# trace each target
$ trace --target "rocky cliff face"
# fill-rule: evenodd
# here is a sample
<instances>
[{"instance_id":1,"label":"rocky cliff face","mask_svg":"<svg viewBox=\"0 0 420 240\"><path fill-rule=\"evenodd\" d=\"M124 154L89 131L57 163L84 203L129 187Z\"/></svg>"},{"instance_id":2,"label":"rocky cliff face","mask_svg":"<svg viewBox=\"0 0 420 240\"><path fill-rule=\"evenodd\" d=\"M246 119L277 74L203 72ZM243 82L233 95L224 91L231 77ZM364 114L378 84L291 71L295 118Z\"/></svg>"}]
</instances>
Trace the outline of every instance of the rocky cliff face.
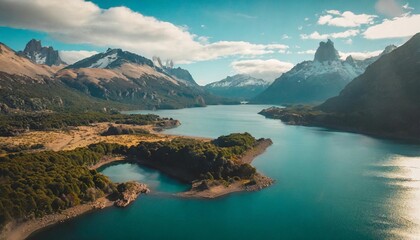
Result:
<instances>
[{"instance_id":1,"label":"rocky cliff face","mask_svg":"<svg viewBox=\"0 0 420 240\"><path fill-rule=\"evenodd\" d=\"M340 57L338 51L335 49L334 44L331 40L326 41L328 42L320 42L319 46L316 52L314 57L314 61L322 62L327 61L338 61Z\"/></svg>"},{"instance_id":2,"label":"rocky cliff face","mask_svg":"<svg viewBox=\"0 0 420 240\"><path fill-rule=\"evenodd\" d=\"M28 58L33 62L39 64L44 64L50 66L56 65L57 66L58 66L66 63L61 60L61 59L58 52L51 47L44 47L41 45L41 41L33 39L32 40L28 42L24 50L19 52L19 55L24 56Z\"/></svg>"},{"instance_id":3,"label":"rocky cliff face","mask_svg":"<svg viewBox=\"0 0 420 240\"><path fill-rule=\"evenodd\" d=\"M148 189L146 184L140 183L133 181L125 183L123 183L118 185L117 188L119 193L118 200L115 201L115 205L119 207L125 207L129 205L132 202L141 194L146 194L150 192L150 190Z\"/></svg>"}]
</instances>

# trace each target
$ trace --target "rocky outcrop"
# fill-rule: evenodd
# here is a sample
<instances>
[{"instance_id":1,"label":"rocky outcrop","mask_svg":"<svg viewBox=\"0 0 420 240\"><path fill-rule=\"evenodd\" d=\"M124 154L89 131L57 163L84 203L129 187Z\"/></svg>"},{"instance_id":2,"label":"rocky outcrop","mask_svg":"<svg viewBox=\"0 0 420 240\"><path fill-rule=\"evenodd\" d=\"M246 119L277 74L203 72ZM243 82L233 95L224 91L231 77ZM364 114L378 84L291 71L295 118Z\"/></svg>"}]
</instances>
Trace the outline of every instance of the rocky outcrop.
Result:
<instances>
[{"instance_id":1,"label":"rocky outcrop","mask_svg":"<svg viewBox=\"0 0 420 240\"><path fill-rule=\"evenodd\" d=\"M320 42L319 47L316 52L315 54L314 61L324 62L325 61L335 61L339 60L339 55L338 51L334 48L334 43L330 40L326 41L328 42Z\"/></svg>"},{"instance_id":2,"label":"rocky outcrop","mask_svg":"<svg viewBox=\"0 0 420 240\"><path fill-rule=\"evenodd\" d=\"M41 45L41 41L39 40L32 39L32 40L28 42L24 50L19 52L19 54L28 58L33 62L39 64L43 64L51 66L56 65L58 66L62 64L65 64L60 57L58 52L56 49L55 51L53 47L44 47Z\"/></svg>"},{"instance_id":3,"label":"rocky outcrop","mask_svg":"<svg viewBox=\"0 0 420 240\"><path fill-rule=\"evenodd\" d=\"M153 129L153 130L158 132L162 131L166 129L169 129L174 128L181 125L180 121L170 118L163 118L163 120L156 123Z\"/></svg>"},{"instance_id":4,"label":"rocky outcrop","mask_svg":"<svg viewBox=\"0 0 420 240\"><path fill-rule=\"evenodd\" d=\"M132 202L141 194L146 194L150 192L146 184L130 181L132 182L128 182L120 184L117 187L119 194L119 198L115 202L115 206L120 207L125 207L129 205Z\"/></svg>"}]
</instances>

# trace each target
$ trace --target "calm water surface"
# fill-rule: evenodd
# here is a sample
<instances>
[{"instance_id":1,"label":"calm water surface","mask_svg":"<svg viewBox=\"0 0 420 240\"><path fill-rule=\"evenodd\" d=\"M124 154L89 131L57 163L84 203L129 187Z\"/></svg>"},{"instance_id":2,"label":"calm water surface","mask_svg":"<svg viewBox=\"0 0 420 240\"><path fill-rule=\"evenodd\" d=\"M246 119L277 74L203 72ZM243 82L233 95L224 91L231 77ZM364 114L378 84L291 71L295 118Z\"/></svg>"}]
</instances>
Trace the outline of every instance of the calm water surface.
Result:
<instances>
[{"instance_id":1,"label":"calm water surface","mask_svg":"<svg viewBox=\"0 0 420 240\"><path fill-rule=\"evenodd\" d=\"M111 208L85 215L37 234L32 239L202 239L379 239L407 239L420 238L420 146L396 141L377 139L363 135L329 131L319 128L311 128L295 126L287 126L276 120L267 119L255 113L268 106L240 105L242 106L214 106L203 108L176 110L165 110L154 112L159 115L178 119L183 123L180 127L166 131L172 134L213 137L234 132L249 132L257 137L270 137L274 143L266 152L255 160L253 164L259 171L276 180L276 184L259 192L234 194L214 200L181 199L171 196L173 192L182 191L188 187L156 171L130 164L113 165L103 169L103 173L115 181L139 180L148 183L152 188L154 193L140 198L126 209Z\"/></svg>"}]
</instances>

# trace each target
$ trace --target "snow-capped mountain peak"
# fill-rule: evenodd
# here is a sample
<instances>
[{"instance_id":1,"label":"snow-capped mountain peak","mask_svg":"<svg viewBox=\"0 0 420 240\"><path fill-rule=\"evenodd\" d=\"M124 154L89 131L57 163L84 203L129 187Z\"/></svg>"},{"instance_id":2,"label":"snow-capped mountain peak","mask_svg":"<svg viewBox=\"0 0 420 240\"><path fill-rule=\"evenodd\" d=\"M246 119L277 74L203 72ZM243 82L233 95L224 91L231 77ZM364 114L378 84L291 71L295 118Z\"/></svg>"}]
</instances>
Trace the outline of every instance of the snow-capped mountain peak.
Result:
<instances>
[{"instance_id":1,"label":"snow-capped mountain peak","mask_svg":"<svg viewBox=\"0 0 420 240\"><path fill-rule=\"evenodd\" d=\"M235 87L254 86L264 86L269 85L268 81L262 79L258 79L245 74L238 74L233 76L229 76L222 80L208 84L208 86L213 87Z\"/></svg>"},{"instance_id":2,"label":"snow-capped mountain peak","mask_svg":"<svg viewBox=\"0 0 420 240\"><path fill-rule=\"evenodd\" d=\"M274 81L272 85L265 91L255 98L255 102L262 103L308 103L321 102L331 97L338 95L341 90L352 80L358 76L364 73L365 69L383 55L391 51L396 48L392 46L387 47L381 55L362 60L356 60L351 56L347 57L345 61L341 61L332 41L328 40L327 42L321 42L317 50L313 61L305 61L298 64L289 71Z\"/></svg>"},{"instance_id":3,"label":"snow-capped mountain peak","mask_svg":"<svg viewBox=\"0 0 420 240\"><path fill-rule=\"evenodd\" d=\"M234 97L242 99L251 99L264 90L270 85L270 82L262 79L258 79L248 75L244 74L238 74L233 76L229 76L222 80L215 82L209 84L205 86L205 89L214 94L225 97Z\"/></svg>"}]
</instances>

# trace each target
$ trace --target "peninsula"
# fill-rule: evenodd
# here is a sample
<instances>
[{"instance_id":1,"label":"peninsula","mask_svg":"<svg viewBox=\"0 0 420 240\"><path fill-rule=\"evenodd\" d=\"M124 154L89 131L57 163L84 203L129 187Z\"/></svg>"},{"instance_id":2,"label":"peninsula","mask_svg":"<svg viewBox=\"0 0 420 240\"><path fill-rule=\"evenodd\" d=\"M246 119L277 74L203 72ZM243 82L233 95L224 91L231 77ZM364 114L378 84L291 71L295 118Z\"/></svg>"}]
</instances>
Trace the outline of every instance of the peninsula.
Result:
<instances>
[{"instance_id":1,"label":"peninsula","mask_svg":"<svg viewBox=\"0 0 420 240\"><path fill-rule=\"evenodd\" d=\"M42 114L18 115L29 127L15 126L12 118L3 117L0 126L2 130L1 145L0 170L4 180L0 184L2 194L0 200L0 223L2 230L0 239L24 239L34 232L46 227L69 219L91 211L115 205L125 207L140 194L150 192L146 185L135 182L115 184L96 170L110 163L128 161L154 168L191 185L191 190L176 196L183 197L216 198L236 191L256 191L271 185L273 180L260 174L250 164L254 158L263 152L272 142L268 139L256 139L247 133L236 133L214 139L169 135L162 132L163 129L179 126L179 121L152 115L121 115L81 114L81 116L42 113ZM54 126L56 117L61 123L63 118L67 118L66 125Z\"/></svg>"}]
</instances>

